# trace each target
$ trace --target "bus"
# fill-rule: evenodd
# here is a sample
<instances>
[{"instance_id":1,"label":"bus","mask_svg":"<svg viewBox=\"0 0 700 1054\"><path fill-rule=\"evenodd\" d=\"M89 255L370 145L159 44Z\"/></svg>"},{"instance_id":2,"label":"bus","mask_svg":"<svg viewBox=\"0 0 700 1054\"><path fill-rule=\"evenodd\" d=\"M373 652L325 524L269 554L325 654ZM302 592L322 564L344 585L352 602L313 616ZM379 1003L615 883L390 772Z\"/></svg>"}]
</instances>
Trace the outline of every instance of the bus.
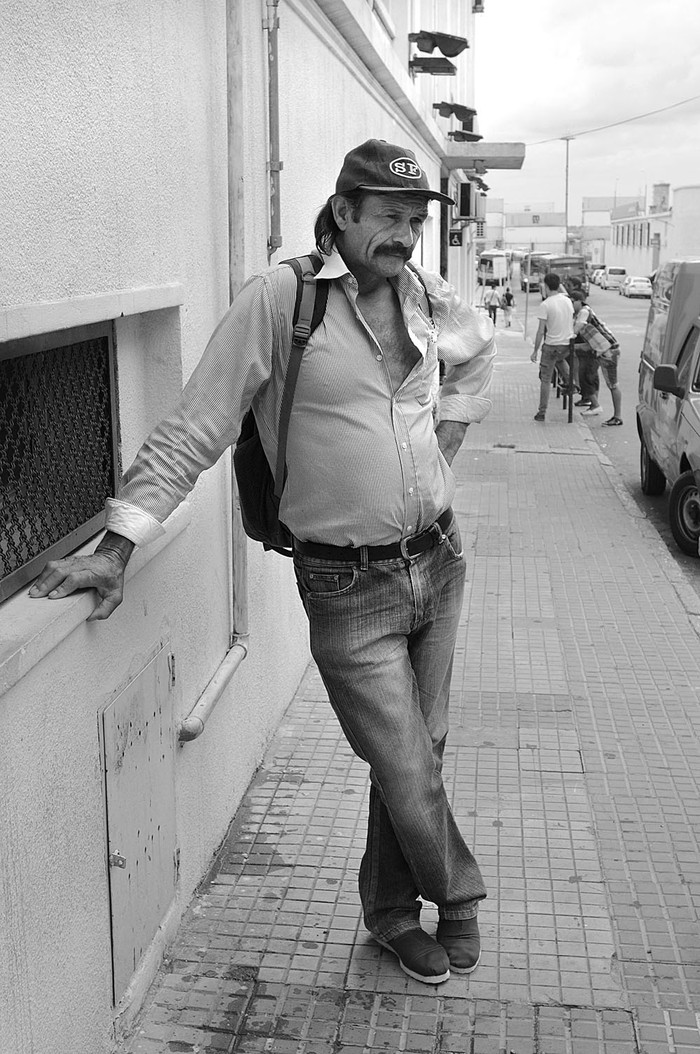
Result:
<instances>
[{"instance_id":1,"label":"bus","mask_svg":"<svg viewBox=\"0 0 700 1054\"><path fill-rule=\"evenodd\" d=\"M520 262L520 285L521 291L527 292L534 289L539 291L544 272L540 271L544 261L552 255L551 253L537 252L530 252L524 254Z\"/></svg>"},{"instance_id":2,"label":"bus","mask_svg":"<svg viewBox=\"0 0 700 1054\"><path fill-rule=\"evenodd\" d=\"M566 255L548 254L531 263L531 274L537 273L541 290L544 296L543 280L546 274L551 273L557 274L566 290L570 293L570 279L575 278L580 281L584 294L588 293L589 285L584 256L580 255Z\"/></svg>"},{"instance_id":3,"label":"bus","mask_svg":"<svg viewBox=\"0 0 700 1054\"><path fill-rule=\"evenodd\" d=\"M504 284L508 281L509 267L509 261L506 252L497 250L482 252L479 257L477 273L478 284L485 286L496 286Z\"/></svg>"}]
</instances>

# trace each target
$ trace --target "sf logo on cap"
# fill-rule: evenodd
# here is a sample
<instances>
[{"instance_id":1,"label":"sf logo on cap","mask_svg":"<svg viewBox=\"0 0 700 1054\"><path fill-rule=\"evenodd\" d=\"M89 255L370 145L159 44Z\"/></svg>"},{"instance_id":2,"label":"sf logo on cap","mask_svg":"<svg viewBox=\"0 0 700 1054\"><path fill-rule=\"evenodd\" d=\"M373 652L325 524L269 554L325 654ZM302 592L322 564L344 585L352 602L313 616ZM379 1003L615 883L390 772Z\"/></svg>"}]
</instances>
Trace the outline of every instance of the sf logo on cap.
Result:
<instances>
[{"instance_id":1,"label":"sf logo on cap","mask_svg":"<svg viewBox=\"0 0 700 1054\"><path fill-rule=\"evenodd\" d=\"M413 159L406 157L400 157L393 160L390 164L390 170L397 176L410 179L420 179L422 176L422 171L418 164Z\"/></svg>"}]
</instances>

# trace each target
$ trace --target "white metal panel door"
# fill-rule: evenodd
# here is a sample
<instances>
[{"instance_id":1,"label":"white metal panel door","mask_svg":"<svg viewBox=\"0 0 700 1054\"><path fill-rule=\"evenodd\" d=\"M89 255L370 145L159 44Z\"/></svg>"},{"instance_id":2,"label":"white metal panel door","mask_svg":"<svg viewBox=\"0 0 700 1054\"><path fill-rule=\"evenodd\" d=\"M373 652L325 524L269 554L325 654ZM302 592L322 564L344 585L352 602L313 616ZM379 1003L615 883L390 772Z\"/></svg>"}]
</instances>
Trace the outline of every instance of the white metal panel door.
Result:
<instances>
[{"instance_id":1,"label":"white metal panel door","mask_svg":"<svg viewBox=\"0 0 700 1054\"><path fill-rule=\"evenodd\" d=\"M174 776L175 736L172 710L171 671L174 667L169 648L163 646L139 674L102 712L102 717L112 938L114 997L116 1003L128 984L143 953L151 942L174 896L177 876Z\"/></svg>"}]
</instances>

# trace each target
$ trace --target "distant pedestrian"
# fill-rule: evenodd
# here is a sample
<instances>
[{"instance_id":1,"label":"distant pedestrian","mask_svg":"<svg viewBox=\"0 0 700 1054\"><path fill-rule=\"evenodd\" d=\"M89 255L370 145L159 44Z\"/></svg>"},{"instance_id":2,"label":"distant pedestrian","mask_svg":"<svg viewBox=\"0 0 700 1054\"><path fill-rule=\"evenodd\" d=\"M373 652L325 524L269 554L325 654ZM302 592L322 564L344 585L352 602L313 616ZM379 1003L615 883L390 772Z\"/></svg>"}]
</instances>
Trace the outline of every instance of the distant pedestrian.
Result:
<instances>
[{"instance_id":1,"label":"distant pedestrian","mask_svg":"<svg viewBox=\"0 0 700 1054\"><path fill-rule=\"evenodd\" d=\"M584 295L581 290L575 290L571 295L574 311L575 351L578 369L578 383L580 391L580 399L574 404L578 407L585 409L598 404L599 379L598 360L596 353L577 331L577 326L586 322L590 315L590 311L586 304Z\"/></svg>"},{"instance_id":2,"label":"distant pedestrian","mask_svg":"<svg viewBox=\"0 0 700 1054\"><path fill-rule=\"evenodd\" d=\"M580 278L574 277L569 277L564 280L565 290L573 300L576 293L583 293L583 284Z\"/></svg>"},{"instance_id":3,"label":"distant pedestrian","mask_svg":"<svg viewBox=\"0 0 700 1054\"><path fill-rule=\"evenodd\" d=\"M501 297L497 287L491 286L487 291L483 302L486 304L489 316L495 325L496 325L498 307L502 305Z\"/></svg>"},{"instance_id":4,"label":"distant pedestrian","mask_svg":"<svg viewBox=\"0 0 700 1054\"><path fill-rule=\"evenodd\" d=\"M548 273L544 279L545 297L538 312L539 323L531 360L536 363L540 346L542 347L539 375L540 381L540 399L538 411L534 419L538 422L544 422L549 399L553 374L555 369L559 369L567 385L569 380L569 369L567 360L570 350L570 344L574 337L573 320L574 309L571 300L562 288L559 276L554 273Z\"/></svg>"},{"instance_id":5,"label":"distant pedestrian","mask_svg":"<svg viewBox=\"0 0 700 1054\"><path fill-rule=\"evenodd\" d=\"M505 326L510 329L515 302L515 299L510 287L507 287L502 298L502 308L504 316Z\"/></svg>"},{"instance_id":6,"label":"distant pedestrian","mask_svg":"<svg viewBox=\"0 0 700 1054\"><path fill-rule=\"evenodd\" d=\"M575 332L591 349L595 355L596 367L600 369L611 394L613 405L613 416L602 424L608 426L621 426L623 422L621 416L621 393L618 382L619 345L613 334L600 322L586 303L582 292L578 292L573 295L575 313L574 326ZM582 410L582 416L599 416L604 412L598 400L598 386L590 394L588 408ZM590 345L589 340L594 341L596 346Z\"/></svg>"}]
</instances>

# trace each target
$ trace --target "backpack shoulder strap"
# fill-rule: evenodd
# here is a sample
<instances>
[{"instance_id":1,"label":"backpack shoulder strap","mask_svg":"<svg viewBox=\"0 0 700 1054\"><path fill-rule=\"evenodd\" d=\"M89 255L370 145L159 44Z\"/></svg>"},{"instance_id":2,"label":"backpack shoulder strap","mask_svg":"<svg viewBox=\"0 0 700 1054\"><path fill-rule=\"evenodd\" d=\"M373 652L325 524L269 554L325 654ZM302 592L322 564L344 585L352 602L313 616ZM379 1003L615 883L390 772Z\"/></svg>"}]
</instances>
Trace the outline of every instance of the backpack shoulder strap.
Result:
<instances>
[{"instance_id":1,"label":"backpack shoulder strap","mask_svg":"<svg viewBox=\"0 0 700 1054\"><path fill-rule=\"evenodd\" d=\"M293 330L292 343L280 408L277 457L275 476L275 495L281 498L286 476L286 451L288 431L295 388L305 347L311 335L321 322L325 312L330 284L327 280L314 280L324 261L316 253L301 257L281 262L292 267L296 275L297 287L293 319Z\"/></svg>"}]
</instances>

